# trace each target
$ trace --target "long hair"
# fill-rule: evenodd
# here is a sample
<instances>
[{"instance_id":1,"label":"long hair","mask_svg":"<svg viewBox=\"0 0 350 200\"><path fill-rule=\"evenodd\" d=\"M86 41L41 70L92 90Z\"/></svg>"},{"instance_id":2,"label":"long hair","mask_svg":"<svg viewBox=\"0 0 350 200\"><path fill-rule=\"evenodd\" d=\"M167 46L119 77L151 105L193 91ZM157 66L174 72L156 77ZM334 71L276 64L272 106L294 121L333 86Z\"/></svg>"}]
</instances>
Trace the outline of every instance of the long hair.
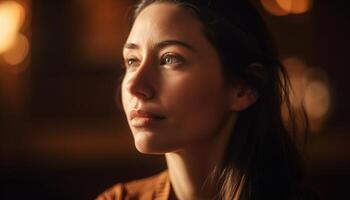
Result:
<instances>
[{"instance_id":1,"label":"long hair","mask_svg":"<svg viewBox=\"0 0 350 200\"><path fill-rule=\"evenodd\" d=\"M215 169L210 176L217 184L217 199L231 199L239 197L239 199L299 199L298 192L302 176L302 160L295 142L295 135L297 130L296 115L291 106L289 95L291 91L287 73L279 60L271 39L261 17L248 0L235 0L231 1L217 0L141 0L134 8L131 17L131 25L142 10L152 3L158 3L167 2L175 4L189 10L203 25L203 33L211 44L215 47L219 54L223 73L226 81L230 84L242 84L253 89L258 96L257 102L247 109L241 112L232 131L221 167ZM283 113L287 116L288 121L283 120Z\"/></svg>"}]
</instances>

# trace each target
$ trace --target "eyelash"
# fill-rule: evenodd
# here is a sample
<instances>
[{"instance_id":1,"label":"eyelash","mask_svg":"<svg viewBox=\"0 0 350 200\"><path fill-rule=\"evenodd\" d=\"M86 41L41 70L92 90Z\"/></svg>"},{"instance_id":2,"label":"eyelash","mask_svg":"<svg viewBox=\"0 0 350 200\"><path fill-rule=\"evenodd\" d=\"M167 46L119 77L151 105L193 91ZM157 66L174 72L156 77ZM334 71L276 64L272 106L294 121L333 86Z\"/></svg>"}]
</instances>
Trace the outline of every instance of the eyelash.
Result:
<instances>
[{"instance_id":1,"label":"eyelash","mask_svg":"<svg viewBox=\"0 0 350 200\"><path fill-rule=\"evenodd\" d=\"M178 55L170 54L165 54L161 57L160 61L160 65L175 65L177 66L185 63L185 59L182 57ZM168 58L172 59L172 62L170 63L166 63Z\"/></svg>"},{"instance_id":2,"label":"eyelash","mask_svg":"<svg viewBox=\"0 0 350 200\"><path fill-rule=\"evenodd\" d=\"M124 63L126 68L132 67L136 67L138 66L133 66L134 63L128 63L131 62L139 62L137 58L132 58L134 57L125 59L125 63Z\"/></svg>"},{"instance_id":3,"label":"eyelash","mask_svg":"<svg viewBox=\"0 0 350 200\"><path fill-rule=\"evenodd\" d=\"M173 54L171 54L167 53L169 54L164 54L160 59L160 60L159 64L162 66L167 66L165 65L172 66L176 66L181 65L185 63L185 59L181 56ZM139 67L137 66L141 63L140 62L137 58L133 57L130 57L125 59L125 66L126 68L133 67ZM168 62L170 62L166 60L170 58L171 59L171 63L166 63Z\"/></svg>"}]
</instances>

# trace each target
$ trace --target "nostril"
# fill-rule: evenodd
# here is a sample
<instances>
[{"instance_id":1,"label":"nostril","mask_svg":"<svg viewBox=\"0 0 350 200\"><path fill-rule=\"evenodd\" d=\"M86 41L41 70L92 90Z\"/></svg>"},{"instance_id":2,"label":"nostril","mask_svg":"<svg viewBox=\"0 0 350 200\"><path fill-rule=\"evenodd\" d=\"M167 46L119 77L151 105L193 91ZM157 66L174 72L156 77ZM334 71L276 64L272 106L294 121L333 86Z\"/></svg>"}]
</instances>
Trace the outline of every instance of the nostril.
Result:
<instances>
[{"instance_id":1,"label":"nostril","mask_svg":"<svg viewBox=\"0 0 350 200\"><path fill-rule=\"evenodd\" d=\"M135 71L126 76L125 83L126 88L130 93L132 95L140 99L148 99L153 97L155 89L154 88L154 74L151 69L151 68L145 65L141 66L143 67L140 67Z\"/></svg>"},{"instance_id":2,"label":"nostril","mask_svg":"<svg viewBox=\"0 0 350 200\"><path fill-rule=\"evenodd\" d=\"M141 99L145 99L143 100L147 99L150 99L151 97L150 93L149 93L142 91L143 92L139 91L132 94Z\"/></svg>"},{"instance_id":3,"label":"nostril","mask_svg":"<svg viewBox=\"0 0 350 200\"><path fill-rule=\"evenodd\" d=\"M128 88L129 92L134 96L140 99L150 99L154 95L154 91L151 86L150 86L146 84L130 84Z\"/></svg>"}]
</instances>

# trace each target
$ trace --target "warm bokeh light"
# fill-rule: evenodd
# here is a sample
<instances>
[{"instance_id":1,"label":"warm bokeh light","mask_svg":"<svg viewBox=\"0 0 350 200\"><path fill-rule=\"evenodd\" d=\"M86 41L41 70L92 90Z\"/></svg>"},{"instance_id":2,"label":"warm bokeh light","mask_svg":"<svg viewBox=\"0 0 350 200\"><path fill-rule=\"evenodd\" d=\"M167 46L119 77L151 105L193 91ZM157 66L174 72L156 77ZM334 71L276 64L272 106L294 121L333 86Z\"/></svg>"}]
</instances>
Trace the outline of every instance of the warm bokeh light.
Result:
<instances>
[{"instance_id":1,"label":"warm bokeh light","mask_svg":"<svg viewBox=\"0 0 350 200\"><path fill-rule=\"evenodd\" d=\"M265 10L269 12L271 14L277 16L285 16L289 14L290 13L280 7L277 3L276 0L262 0L260 1Z\"/></svg>"},{"instance_id":2,"label":"warm bokeh light","mask_svg":"<svg viewBox=\"0 0 350 200\"><path fill-rule=\"evenodd\" d=\"M302 105L302 99L304 95L305 85L304 74L307 67L307 65L300 59L296 57L290 57L283 60L283 63L287 70L290 78L293 93L291 93L290 99L293 107L298 108Z\"/></svg>"},{"instance_id":3,"label":"warm bokeh light","mask_svg":"<svg viewBox=\"0 0 350 200\"><path fill-rule=\"evenodd\" d=\"M306 12L310 9L312 4L312 0L261 0L261 3L265 10L269 12L271 14L277 16L285 16L289 14L301 14Z\"/></svg>"},{"instance_id":4,"label":"warm bokeh light","mask_svg":"<svg viewBox=\"0 0 350 200\"><path fill-rule=\"evenodd\" d=\"M310 118L317 119L318 119L324 116L327 112L329 108L330 104L330 97L329 90L328 86L324 83L319 81L312 81L314 82L309 83L305 89L304 102L305 108Z\"/></svg>"},{"instance_id":5,"label":"warm bokeh light","mask_svg":"<svg viewBox=\"0 0 350 200\"><path fill-rule=\"evenodd\" d=\"M3 54L5 62L9 64L10 65L16 65L20 63L27 57L29 50L29 42L27 38L24 35L20 34L19 34L14 44L8 51Z\"/></svg>"},{"instance_id":6,"label":"warm bokeh light","mask_svg":"<svg viewBox=\"0 0 350 200\"><path fill-rule=\"evenodd\" d=\"M23 23L25 16L25 9L18 3L14 1L5 1L0 3L0 53L2 53L8 50L15 43L17 36L18 31Z\"/></svg>"},{"instance_id":7,"label":"warm bokeh light","mask_svg":"<svg viewBox=\"0 0 350 200\"><path fill-rule=\"evenodd\" d=\"M313 0L293 0L293 2L291 6L291 13L297 14L301 14L306 12L310 10L311 9L312 1Z\"/></svg>"},{"instance_id":8,"label":"warm bokeh light","mask_svg":"<svg viewBox=\"0 0 350 200\"><path fill-rule=\"evenodd\" d=\"M327 75L325 71L319 68L309 66L303 61L299 58L295 57L292 57L284 59L283 63L287 70L289 75L291 84L292 92L290 95L290 99L293 107L297 109L301 108L303 106L308 116L309 126L311 132L319 132L323 125L331 104L331 98L328 80Z\"/></svg>"},{"instance_id":9,"label":"warm bokeh light","mask_svg":"<svg viewBox=\"0 0 350 200\"><path fill-rule=\"evenodd\" d=\"M278 6L288 13L290 13L292 8L292 4L294 4L294 1L292 0L275 0Z\"/></svg>"}]
</instances>

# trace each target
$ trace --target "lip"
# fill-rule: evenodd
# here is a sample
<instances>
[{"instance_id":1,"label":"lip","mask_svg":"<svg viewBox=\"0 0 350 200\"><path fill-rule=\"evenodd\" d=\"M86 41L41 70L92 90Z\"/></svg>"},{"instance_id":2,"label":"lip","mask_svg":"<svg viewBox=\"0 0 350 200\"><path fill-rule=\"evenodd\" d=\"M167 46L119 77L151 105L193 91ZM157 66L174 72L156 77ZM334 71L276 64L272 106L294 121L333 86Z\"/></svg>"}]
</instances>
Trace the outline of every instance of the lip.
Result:
<instances>
[{"instance_id":1,"label":"lip","mask_svg":"<svg viewBox=\"0 0 350 200\"><path fill-rule=\"evenodd\" d=\"M165 117L157 113L139 109L137 110L132 110L130 113L130 125L134 127L139 128L150 126L152 124L161 120L165 119Z\"/></svg>"},{"instance_id":2,"label":"lip","mask_svg":"<svg viewBox=\"0 0 350 200\"><path fill-rule=\"evenodd\" d=\"M152 112L144 110L139 109L137 110L132 110L130 113L130 120L132 120L136 118L149 118L160 119L164 119L165 117L161 115L154 112Z\"/></svg>"}]
</instances>

